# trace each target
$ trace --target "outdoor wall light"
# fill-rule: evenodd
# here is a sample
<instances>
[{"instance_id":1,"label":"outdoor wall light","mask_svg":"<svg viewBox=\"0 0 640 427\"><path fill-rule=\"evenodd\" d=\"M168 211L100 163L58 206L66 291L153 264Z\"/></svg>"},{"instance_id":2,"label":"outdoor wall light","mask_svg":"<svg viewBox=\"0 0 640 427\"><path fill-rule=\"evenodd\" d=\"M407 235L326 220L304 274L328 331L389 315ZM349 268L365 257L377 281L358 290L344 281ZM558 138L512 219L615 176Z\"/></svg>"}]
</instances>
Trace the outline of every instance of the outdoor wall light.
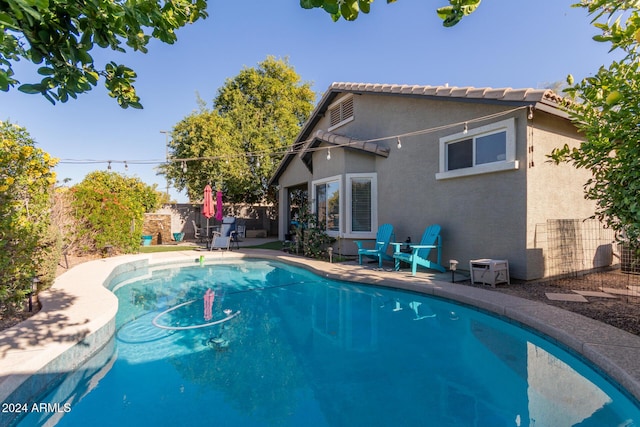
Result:
<instances>
[{"instance_id":1,"label":"outdoor wall light","mask_svg":"<svg viewBox=\"0 0 640 427\"><path fill-rule=\"evenodd\" d=\"M456 260L453 260L453 259L449 261L451 273L452 273L452 277L451 281L453 284L454 280L454 276L456 269L457 271L457 265L460 263Z\"/></svg>"}]
</instances>

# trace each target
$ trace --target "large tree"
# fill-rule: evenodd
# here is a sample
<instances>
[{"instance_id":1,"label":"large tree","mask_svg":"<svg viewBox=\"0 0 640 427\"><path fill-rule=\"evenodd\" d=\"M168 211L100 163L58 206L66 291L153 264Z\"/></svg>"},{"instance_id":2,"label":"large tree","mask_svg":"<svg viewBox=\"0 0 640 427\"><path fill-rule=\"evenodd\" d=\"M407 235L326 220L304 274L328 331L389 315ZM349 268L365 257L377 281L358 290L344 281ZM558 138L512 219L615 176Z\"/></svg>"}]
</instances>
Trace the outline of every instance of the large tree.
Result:
<instances>
[{"instance_id":1,"label":"large tree","mask_svg":"<svg viewBox=\"0 0 640 427\"><path fill-rule=\"evenodd\" d=\"M310 83L304 82L287 60L268 57L254 68L245 68L234 78L228 79L218 91L211 110L201 105L201 110L187 117L174 126L170 145L172 161L162 171L180 191L186 189L190 200L200 200L205 185L209 184L224 191L226 199L232 202L257 202L268 198L267 181L274 172L286 148L295 138L312 111L315 99Z\"/></svg>"},{"instance_id":2,"label":"large tree","mask_svg":"<svg viewBox=\"0 0 640 427\"><path fill-rule=\"evenodd\" d=\"M112 61L100 66L94 62L91 52L98 48L124 52L123 44L134 50L146 53L149 40L155 38L172 45L176 40L175 30L206 16L206 0L138 1L127 0L123 1L98 0L92 1L69 0L0 0L0 90L5 91L21 83L14 73L13 64L22 59L41 65L37 71L42 77L39 82L21 84L18 89L26 93L39 93L53 103L57 101L64 102L92 89L102 76L111 97L115 98L121 107L141 108L134 86L136 75L132 69Z\"/></svg>"},{"instance_id":3,"label":"large tree","mask_svg":"<svg viewBox=\"0 0 640 427\"><path fill-rule=\"evenodd\" d=\"M640 242L640 80L639 68L640 16L637 1L587 0L574 6L586 7L593 17L593 23L602 32L593 39L610 44L612 49L624 51L624 57L608 66L603 66L592 76L575 83L570 75L568 83L572 86L565 90L574 97L574 102L568 105L568 110L579 129L584 133L585 141L575 148L564 147L554 150L552 157L556 162L567 161L578 167L591 171L592 176L585 185L586 197L597 202L596 216L618 232L634 245Z\"/></svg>"}]
</instances>

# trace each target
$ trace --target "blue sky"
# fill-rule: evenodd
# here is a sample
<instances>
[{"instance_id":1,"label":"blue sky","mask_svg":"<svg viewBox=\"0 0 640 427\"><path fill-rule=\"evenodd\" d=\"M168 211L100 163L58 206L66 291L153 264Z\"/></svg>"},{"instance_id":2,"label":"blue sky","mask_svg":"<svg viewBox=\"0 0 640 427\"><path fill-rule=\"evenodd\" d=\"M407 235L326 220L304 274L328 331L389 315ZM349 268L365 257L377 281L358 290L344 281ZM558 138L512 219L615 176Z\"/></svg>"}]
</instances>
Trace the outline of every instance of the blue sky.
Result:
<instances>
[{"instance_id":1,"label":"blue sky","mask_svg":"<svg viewBox=\"0 0 640 427\"><path fill-rule=\"evenodd\" d=\"M159 131L168 130L197 108L197 94L210 105L219 87L245 67L253 67L269 55L287 58L303 80L311 82L319 98L332 82L356 82L489 87L539 88L550 82L563 81L570 72L578 79L595 73L601 65L608 65L616 56L608 52L608 46L591 41L596 32L585 10L569 7L578 0L485 0L476 12L451 29L443 28L434 10L447 1L400 0L388 6L384 0L374 2L370 15L363 15L355 22L334 22L321 10L302 10L298 0L257 0L240 2L209 0L209 18L178 31L178 42L172 46L152 41L148 54L93 53L98 63L115 59L138 72L137 90L145 108L141 110L122 110L100 85L91 92L65 104L52 105L41 96L23 94L15 90L0 94L0 120L9 120L26 128L41 148L58 158L100 160L106 163L83 165L61 163L56 169L59 179L71 178L71 184L80 182L89 171L107 168L106 161L164 160L165 156L165 136ZM153 165L130 164L127 174L164 189L165 181L154 173ZM23 61L15 69L18 79L28 83L34 75L33 67ZM113 163L113 170L125 172L123 164ZM172 190L171 195L180 202L187 199Z\"/></svg>"}]
</instances>

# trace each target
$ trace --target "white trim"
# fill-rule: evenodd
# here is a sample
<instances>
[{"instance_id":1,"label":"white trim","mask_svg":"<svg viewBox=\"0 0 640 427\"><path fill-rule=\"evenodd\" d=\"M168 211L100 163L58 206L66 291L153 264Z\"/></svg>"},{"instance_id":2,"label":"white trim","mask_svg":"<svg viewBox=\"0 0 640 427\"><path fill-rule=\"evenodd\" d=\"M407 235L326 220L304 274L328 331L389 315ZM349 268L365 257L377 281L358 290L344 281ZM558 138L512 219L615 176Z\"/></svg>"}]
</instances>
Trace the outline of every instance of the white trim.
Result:
<instances>
[{"instance_id":1,"label":"white trim","mask_svg":"<svg viewBox=\"0 0 640 427\"><path fill-rule=\"evenodd\" d=\"M465 176L490 173L502 171L515 170L519 169L519 163L516 158L515 118L507 119L469 130L467 133L461 132L440 138L439 143L439 172L435 174L437 180L453 178ZM469 139L474 139L474 163L475 161L475 138L497 133L499 132L506 132L506 149L504 161L499 161L477 165L470 167L447 171L447 145L452 143Z\"/></svg>"},{"instance_id":2,"label":"white trim","mask_svg":"<svg viewBox=\"0 0 640 427\"><path fill-rule=\"evenodd\" d=\"M332 182L338 182L339 200L339 231L329 230L325 230L326 234L332 237L337 237L341 236L344 229L344 217L343 213L344 209L343 194L343 175L336 175L329 177L320 179L312 181L311 189L312 205L312 212L315 213L317 209L316 200L316 186L319 184L324 184Z\"/></svg>"},{"instance_id":3,"label":"white trim","mask_svg":"<svg viewBox=\"0 0 640 427\"><path fill-rule=\"evenodd\" d=\"M340 122L333 126L331 126L326 130L329 132L330 132L346 124L355 120L354 116L353 115L348 118Z\"/></svg>"},{"instance_id":4,"label":"white trim","mask_svg":"<svg viewBox=\"0 0 640 427\"><path fill-rule=\"evenodd\" d=\"M344 208L346 212L345 219L345 233L343 237L350 238L370 239L375 238L378 227L378 216L377 218L378 208L377 181L377 173L373 172L371 173L350 173L346 174L345 184L346 190L346 197L344 205ZM351 180L354 178L367 178L371 179L371 231L365 232L355 232L351 230L352 214L351 207L352 191Z\"/></svg>"},{"instance_id":5,"label":"white trim","mask_svg":"<svg viewBox=\"0 0 640 427\"><path fill-rule=\"evenodd\" d=\"M517 160L512 162L497 162L480 165L473 167L458 169L444 172L436 173L436 180L441 180L454 178L473 175L477 175L497 172L504 171L515 170L519 169L519 163Z\"/></svg>"}]
</instances>

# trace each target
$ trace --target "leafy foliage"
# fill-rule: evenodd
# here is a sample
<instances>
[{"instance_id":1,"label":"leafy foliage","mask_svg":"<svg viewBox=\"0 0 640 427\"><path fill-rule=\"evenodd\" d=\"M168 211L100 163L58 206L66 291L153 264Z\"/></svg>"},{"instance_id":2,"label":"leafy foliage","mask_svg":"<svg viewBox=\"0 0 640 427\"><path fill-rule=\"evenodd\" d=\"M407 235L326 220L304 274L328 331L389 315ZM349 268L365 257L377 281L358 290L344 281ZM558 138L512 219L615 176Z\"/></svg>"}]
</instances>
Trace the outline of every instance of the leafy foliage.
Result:
<instances>
[{"instance_id":1,"label":"leafy foliage","mask_svg":"<svg viewBox=\"0 0 640 427\"><path fill-rule=\"evenodd\" d=\"M315 258L321 258L325 256L325 252L327 248L334 240L325 231L323 222L318 221L318 216L310 211L309 207L304 203L300 210L298 221L300 225L296 229L296 253L300 247L304 256Z\"/></svg>"},{"instance_id":2,"label":"leafy foliage","mask_svg":"<svg viewBox=\"0 0 640 427\"><path fill-rule=\"evenodd\" d=\"M141 238L144 213L152 211L158 207L160 194L154 188L145 184L137 178L128 177L114 172L96 171L86 176L84 180L71 189L74 195L72 204L76 218L75 234L77 235L77 249L84 253L100 253L107 245L111 245L116 252L132 253L137 251Z\"/></svg>"},{"instance_id":3,"label":"leafy foliage","mask_svg":"<svg viewBox=\"0 0 640 427\"><path fill-rule=\"evenodd\" d=\"M610 0L582 1L574 6L587 8L594 17L593 24L603 33L594 37L597 41L611 43L612 49L621 49L626 55L622 60L613 62L609 67L601 67L596 74L575 83L570 75L567 82L572 86L565 90L577 100L570 106L569 111L577 126L584 134L586 139L579 147L571 148L567 146L553 150L551 158L557 162L567 161L578 167L591 170L592 176L585 185L586 197L597 202L596 217L603 221L632 243L640 242L640 147L637 143L640 139L640 86L638 42L640 38L640 18L636 2L621 2ZM622 17L626 17L625 22L621 22ZM621 14L614 19L616 13Z\"/></svg>"},{"instance_id":4,"label":"leafy foliage","mask_svg":"<svg viewBox=\"0 0 640 427\"><path fill-rule=\"evenodd\" d=\"M195 159L199 160L175 161L163 168L162 173L172 180L175 187L186 191L191 200L200 200L205 185L210 184L224 192L226 201L255 203L269 197L267 183L283 155L286 148L295 138L312 111L315 95L308 83L304 82L286 60L268 57L255 68L245 68L235 77L227 80L214 99L212 111L205 108L187 117L174 126L170 146L173 159Z\"/></svg>"},{"instance_id":5,"label":"leafy foliage","mask_svg":"<svg viewBox=\"0 0 640 427\"><path fill-rule=\"evenodd\" d=\"M66 101L92 89L102 76L111 97L115 98L121 107L142 108L133 85L136 75L132 69L112 61L107 63L103 69L98 69L91 54L93 48L110 49L117 52L124 52L123 43L135 51L147 52L147 44L153 38L172 45L177 39L175 30L207 16L205 11L207 4L205 0L179 0L159 2L145 0L139 1L118 1L100 0L90 1L68 0L1 0L0 5L0 90L5 91L20 83L15 77L13 64L21 59L37 64L43 64L37 71L43 77L39 83L26 83L19 86L20 91L31 94L41 94L52 103Z\"/></svg>"},{"instance_id":6,"label":"leafy foliage","mask_svg":"<svg viewBox=\"0 0 640 427\"><path fill-rule=\"evenodd\" d=\"M31 290L32 278L39 277L39 288L47 287L52 283L59 254L58 239L54 229L50 227L50 212L52 189L55 182L55 174L52 169L58 161L36 147L34 142L25 129L6 122L0 122L0 300L1 312L15 310Z\"/></svg>"},{"instance_id":7,"label":"leafy foliage","mask_svg":"<svg viewBox=\"0 0 640 427\"><path fill-rule=\"evenodd\" d=\"M357 19L360 12L367 14L370 12L371 4L374 0L300 0L300 6L306 9L320 8L329 13L334 21L338 21L341 17L348 21L353 21ZM437 14L443 21L444 27L450 27L456 25L463 17L472 13L479 5L482 0L449 0L450 5L442 7L437 9ZM386 0L387 4L394 3L397 0Z\"/></svg>"}]
</instances>

